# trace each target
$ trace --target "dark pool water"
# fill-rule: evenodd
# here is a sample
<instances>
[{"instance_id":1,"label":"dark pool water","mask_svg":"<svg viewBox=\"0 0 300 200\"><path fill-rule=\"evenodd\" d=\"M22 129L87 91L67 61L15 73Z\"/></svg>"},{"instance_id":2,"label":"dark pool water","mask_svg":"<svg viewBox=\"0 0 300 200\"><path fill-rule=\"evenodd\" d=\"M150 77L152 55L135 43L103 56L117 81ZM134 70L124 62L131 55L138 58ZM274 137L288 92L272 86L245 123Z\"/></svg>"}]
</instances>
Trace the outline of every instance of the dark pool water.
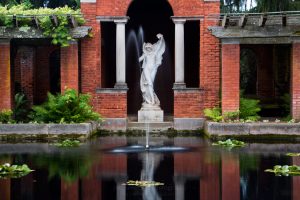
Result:
<instances>
[{"instance_id":1,"label":"dark pool water","mask_svg":"<svg viewBox=\"0 0 300 200\"><path fill-rule=\"evenodd\" d=\"M144 138L106 137L90 141L77 148L66 149L58 148L52 145L43 143L25 144L0 144L0 163L28 164L35 171L22 178L16 179L0 179L0 200L22 199L48 200L52 199L59 200L158 200L249 200L262 200L274 199L283 200L293 200L300 199L300 177L278 177L273 174L264 172L264 170L278 164L283 165L300 164L300 157L289 157L284 154L290 152L300 152L300 144L282 144L248 143L246 147L235 149L225 149L217 147L212 147L209 141L198 138L187 137L170 139L157 137L151 139L151 148L170 147L177 147L173 150L146 151L142 150L134 151L113 151L117 149L125 149L129 146L138 147L144 143ZM144 188L124 185L128 180L142 180L161 182L162 186Z\"/></svg>"}]
</instances>

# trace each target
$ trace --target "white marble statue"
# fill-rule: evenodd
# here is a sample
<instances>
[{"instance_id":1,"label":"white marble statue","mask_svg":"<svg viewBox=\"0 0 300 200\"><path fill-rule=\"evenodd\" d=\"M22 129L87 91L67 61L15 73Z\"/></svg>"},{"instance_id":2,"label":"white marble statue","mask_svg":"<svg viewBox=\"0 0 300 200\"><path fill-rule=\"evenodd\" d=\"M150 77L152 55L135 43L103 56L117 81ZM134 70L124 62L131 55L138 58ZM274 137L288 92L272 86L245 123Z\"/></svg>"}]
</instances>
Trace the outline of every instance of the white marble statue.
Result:
<instances>
[{"instance_id":1,"label":"white marble statue","mask_svg":"<svg viewBox=\"0 0 300 200\"><path fill-rule=\"evenodd\" d=\"M160 106L160 102L157 96L154 91L154 82L158 67L162 64L162 56L165 51L165 42L162 34L157 34L157 38L160 39L154 44L148 43L144 43L143 46L143 55L139 58L139 62L143 61L142 68L143 70L141 75L140 84L141 89L143 97L143 106L149 105Z\"/></svg>"}]
</instances>

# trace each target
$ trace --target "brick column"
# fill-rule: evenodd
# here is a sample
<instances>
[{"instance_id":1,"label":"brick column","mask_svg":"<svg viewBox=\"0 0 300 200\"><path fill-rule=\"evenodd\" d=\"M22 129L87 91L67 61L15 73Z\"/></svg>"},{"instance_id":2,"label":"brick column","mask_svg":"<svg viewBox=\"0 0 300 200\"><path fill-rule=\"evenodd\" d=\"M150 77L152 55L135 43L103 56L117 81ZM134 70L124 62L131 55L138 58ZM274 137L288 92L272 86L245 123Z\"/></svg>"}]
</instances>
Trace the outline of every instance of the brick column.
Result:
<instances>
[{"instance_id":1,"label":"brick column","mask_svg":"<svg viewBox=\"0 0 300 200\"><path fill-rule=\"evenodd\" d=\"M0 78L1 82L0 87L0 110L5 109L10 109L12 108L12 104L11 79L11 73L10 54L10 41L8 40L0 40Z\"/></svg>"},{"instance_id":2,"label":"brick column","mask_svg":"<svg viewBox=\"0 0 300 200\"><path fill-rule=\"evenodd\" d=\"M240 45L238 44L222 44L222 101L222 113L227 112L231 112L235 111L239 109L239 99L240 93L239 95L240 85Z\"/></svg>"},{"instance_id":3,"label":"brick column","mask_svg":"<svg viewBox=\"0 0 300 200\"><path fill-rule=\"evenodd\" d=\"M292 52L291 75L291 114L294 119L300 119L300 42L298 43L293 43L292 48Z\"/></svg>"},{"instance_id":4,"label":"brick column","mask_svg":"<svg viewBox=\"0 0 300 200\"><path fill-rule=\"evenodd\" d=\"M33 105L34 101L34 83L35 63L35 49L34 47L24 46L22 47L20 47L19 51L21 52L20 61L20 72L21 84L21 88L23 92L26 96L27 100L28 100L30 105Z\"/></svg>"},{"instance_id":5,"label":"brick column","mask_svg":"<svg viewBox=\"0 0 300 200\"><path fill-rule=\"evenodd\" d=\"M78 91L79 87L79 80L78 61L78 46L77 41L72 41L68 47L62 47L61 50L61 77L61 92L63 92L66 88L70 88L75 89Z\"/></svg>"}]
</instances>

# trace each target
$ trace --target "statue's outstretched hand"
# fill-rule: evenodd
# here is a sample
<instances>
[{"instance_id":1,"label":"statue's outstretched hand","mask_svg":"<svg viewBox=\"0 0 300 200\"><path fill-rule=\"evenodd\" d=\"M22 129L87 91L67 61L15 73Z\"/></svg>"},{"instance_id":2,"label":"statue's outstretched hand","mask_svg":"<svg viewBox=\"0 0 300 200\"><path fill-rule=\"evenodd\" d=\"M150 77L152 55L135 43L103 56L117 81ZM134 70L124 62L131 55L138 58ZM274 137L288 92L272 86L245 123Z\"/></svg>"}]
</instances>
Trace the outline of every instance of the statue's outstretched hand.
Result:
<instances>
[{"instance_id":1,"label":"statue's outstretched hand","mask_svg":"<svg viewBox=\"0 0 300 200\"><path fill-rule=\"evenodd\" d=\"M158 39L164 38L162 37L164 36L160 33L159 33L156 35Z\"/></svg>"}]
</instances>

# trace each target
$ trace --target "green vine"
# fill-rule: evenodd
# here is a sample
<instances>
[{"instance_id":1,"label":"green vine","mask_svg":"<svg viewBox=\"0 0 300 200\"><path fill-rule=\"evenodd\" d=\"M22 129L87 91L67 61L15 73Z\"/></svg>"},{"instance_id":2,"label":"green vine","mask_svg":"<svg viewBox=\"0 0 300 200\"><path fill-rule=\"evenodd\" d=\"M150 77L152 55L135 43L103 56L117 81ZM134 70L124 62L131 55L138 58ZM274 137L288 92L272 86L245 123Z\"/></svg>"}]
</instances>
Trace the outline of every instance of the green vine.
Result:
<instances>
[{"instance_id":1,"label":"green vine","mask_svg":"<svg viewBox=\"0 0 300 200\"><path fill-rule=\"evenodd\" d=\"M39 23L40 27L43 32L44 36L52 38L52 43L56 45L60 45L63 47L68 46L70 41L74 40L70 33L70 27L68 21L68 16L73 16L77 24L81 25L85 23L85 21L79 10L74 10L66 6L53 9L49 8L29 9L31 8L24 4L19 4L21 5L16 5L9 8L6 6L0 6L0 26L12 27L14 26L13 19L15 15L17 18L19 28L20 27L25 27L32 26L32 16L35 16ZM50 16L55 16L57 20L57 24L53 23L50 18Z\"/></svg>"}]
</instances>

